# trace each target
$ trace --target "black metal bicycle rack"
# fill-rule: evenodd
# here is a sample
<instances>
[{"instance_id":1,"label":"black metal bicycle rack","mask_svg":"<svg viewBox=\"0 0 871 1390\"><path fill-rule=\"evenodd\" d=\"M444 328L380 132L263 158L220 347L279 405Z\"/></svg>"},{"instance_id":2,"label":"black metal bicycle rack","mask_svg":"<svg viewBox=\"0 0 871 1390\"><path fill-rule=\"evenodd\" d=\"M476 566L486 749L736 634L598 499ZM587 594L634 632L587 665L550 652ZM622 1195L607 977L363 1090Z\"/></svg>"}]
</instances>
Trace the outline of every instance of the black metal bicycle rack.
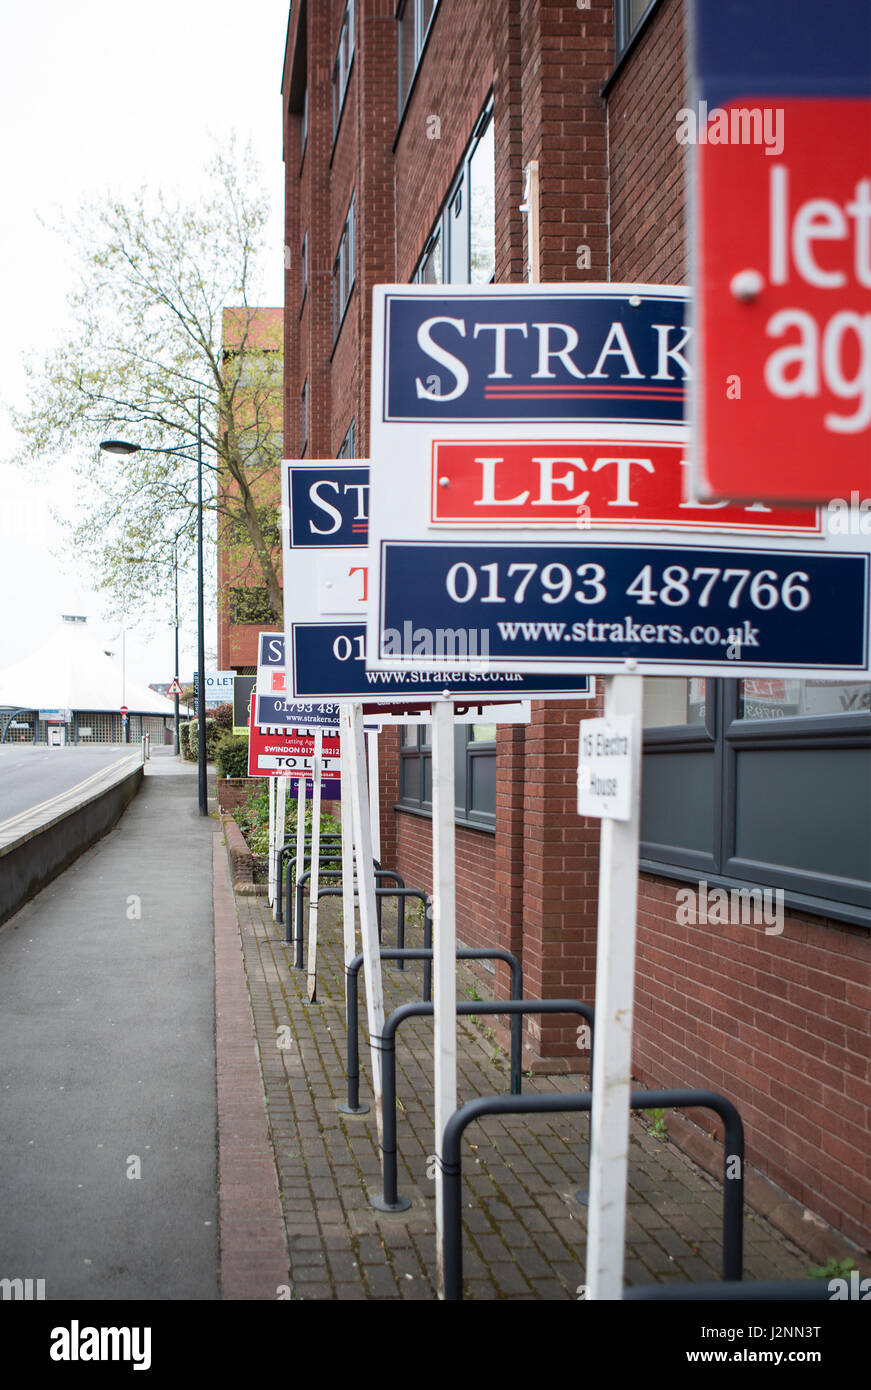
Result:
<instances>
[{"instance_id":1,"label":"black metal bicycle rack","mask_svg":"<svg viewBox=\"0 0 871 1390\"><path fill-rule=\"evenodd\" d=\"M292 855L287 871L289 877L292 869L296 864L297 843L295 841L285 843L278 852L277 872L276 907L275 920L279 925L284 921L283 900L283 889L286 859ZM341 841L341 832L328 832L321 835L321 842L329 850L335 849L335 841ZM303 852L303 868L310 857L311 838L307 836L305 840ZM290 895L288 891L288 908L290 903Z\"/></svg>"},{"instance_id":2,"label":"black metal bicycle rack","mask_svg":"<svg viewBox=\"0 0 871 1390\"><path fill-rule=\"evenodd\" d=\"M303 970L303 937L302 922L305 885L311 880L311 868L297 877L295 893L296 893L295 924L296 928L295 937L296 948L295 959L295 967ZM380 878L394 879L400 888L405 888L404 880L397 872L375 868L374 873L376 881ZM376 908L379 936L381 929L381 900L376 889ZM285 938L286 944L290 944L290 921L288 920Z\"/></svg>"},{"instance_id":3,"label":"black metal bicycle rack","mask_svg":"<svg viewBox=\"0 0 871 1390\"><path fill-rule=\"evenodd\" d=\"M348 1085L348 1102L337 1107L342 1113L355 1114L367 1113L369 1107L359 1103L359 971L364 962L363 954L359 953L346 968L347 1073ZM381 959L420 960L424 962L424 1002L427 1016L432 1012L431 994L432 936L431 922L427 920L425 931L425 944L423 948L380 950ZM510 966L512 977L512 999L522 999L522 969L516 957L500 948L459 948L456 954L457 959L501 959ZM518 1014L512 1021L512 1043L510 1069L512 1094L521 1094L521 1051L522 1047L521 1018Z\"/></svg>"},{"instance_id":4,"label":"black metal bicycle rack","mask_svg":"<svg viewBox=\"0 0 871 1390\"><path fill-rule=\"evenodd\" d=\"M450 1117L444 1132L441 1160L444 1204L444 1272L446 1301L462 1301L462 1168L461 1139L468 1124L490 1115L545 1114L591 1111L592 1093L579 1093L574 1095L498 1096L480 1097L465 1104ZM631 1109L702 1108L713 1110L724 1122L723 1281L740 1281L742 1277L743 1249L743 1193L744 1141L743 1126L737 1107L716 1092L690 1089L672 1089L656 1091L631 1091L630 1102ZM736 1174L730 1173L730 1159L739 1159ZM544 1001L560 1003L565 1007L566 1001Z\"/></svg>"},{"instance_id":5,"label":"black metal bicycle rack","mask_svg":"<svg viewBox=\"0 0 871 1390\"><path fill-rule=\"evenodd\" d=\"M828 1301L831 1297L829 1281L820 1279L772 1280L729 1282L706 1281L698 1283L630 1286L624 1289L622 1301Z\"/></svg>"},{"instance_id":6,"label":"black metal bicycle rack","mask_svg":"<svg viewBox=\"0 0 871 1390\"><path fill-rule=\"evenodd\" d=\"M385 1021L383 1034L376 1042L382 1053L383 1133L382 1158L382 1173L383 1191L377 1198L370 1198L370 1204L381 1212L396 1212L406 1210L411 1203L397 1193L397 1152L395 1058L395 1036L400 1023L409 1017L432 1015L434 1007L430 1002L412 1002L399 1007ZM490 1014L516 1014L519 1020L524 1013L578 1013L588 1021L591 1032L591 1067L592 1063L592 1041L595 1014L592 1007L576 1000L513 1000L458 1002L456 1006L457 1015ZM506 1097L485 1097L484 1100L505 1099L518 1103L520 1111L539 1097L522 1097L518 1092ZM451 1118L463 1113L464 1107Z\"/></svg>"}]
</instances>

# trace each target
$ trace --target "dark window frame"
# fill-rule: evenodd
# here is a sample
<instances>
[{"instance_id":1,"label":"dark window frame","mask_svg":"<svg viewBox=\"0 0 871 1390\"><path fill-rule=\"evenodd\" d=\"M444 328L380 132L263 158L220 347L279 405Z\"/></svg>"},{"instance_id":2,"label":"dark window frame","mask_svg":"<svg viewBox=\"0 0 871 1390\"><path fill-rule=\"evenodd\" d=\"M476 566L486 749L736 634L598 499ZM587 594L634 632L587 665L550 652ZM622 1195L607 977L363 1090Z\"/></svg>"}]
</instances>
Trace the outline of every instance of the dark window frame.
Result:
<instances>
[{"instance_id":1,"label":"dark window frame","mask_svg":"<svg viewBox=\"0 0 871 1390\"><path fill-rule=\"evenodd\" d=\"M432 818L432 800L426 796L427 782L431 788L432 765L431 724L403 725L400 743L400 759L399 798L394 809L412 813L428 819ZM493 810L483 809L473 804L472 791L474 784L474 759L497 757L497 741L474 741L473 736L474 726L456 724L454 745L455 765L464 758L464 797L462 806L455 802L455 824L494 835L496 830L495 789ZM413 764L415 768L418 791L413 795L408 789L409 770Z\"/></svg>"},{"instance_id":2,"label":"dark window frame","mask_svg":"<svg viewBox=\"0 0 871 1390\"><path fill-rule=\"evenodd\" d=\"M395 12L395 17L397 28L397 100L399 124L401 124L410 101L436 16L440 8L440 0L434 0L433 8L429 20L425 26L421 24L424 0L398 0ZM402 38L402 27L409 5L414 6L413 64L404 98L402 91L403 65Z\"/></svg>"},{"instance_id":3,"label":"dark window frame","mask_svg":"<svg viewBox=\"0 0 871 1390\"><path fill-rule=\"evenodd\" d=\"M652 17L663 0L651 0L633 28L629 24L629 0L614 0L614 65L609 77L600 90L600 97L606 98L618 74L640 40Z\"/></svg>"},{"instance_id":4,"label":"dark window frame","mask_svg":"<svg viewBox=\"0 0 871 1390\"><path fill-rule=\"evenodd\" d=\"M351 196L339 241L338 249L333 263L332 278L333 344L333 350L338 341L356 281L356 213L355 208L356 190Z\"/></svg>"},{"instance_id":5,"label":"dark window frame","mask_svg":"<svg viewBox=\"0 0 871 1390\"><path fill-rule=\"evenodd\" d=\"M332 72L332 134L334 147L340 129L355 53L355 0L346 0ZM348 45L344 47L347 35Z\"/></svg>"},{"instance_id":6,"label":"dark window frame","mask_svg":"<svg viewBox=\"0 0 871 1390\"><path fill-rule=\"evenodd\" d=\"M308 388L308 378L306 377L301 390L301 432L300 436L301 440L300 457L304 456L308 445L308 440L310 424L309 419Z\"/></svg>"},{"instance_id":7,"label":"dark window frame","mask_svg":"<svg viewBox=\"0 0 871 1390\"><path fill-rule=\"evenodd\" d=\"M440 242L442 273L441 283L480 283L471 281L472 233L471 165L478 147L494 120L494 97L491 91L482 108L464 152L451 180L447 194L431 227L412 275L412 283L433 283L423 280L423 271L436 244ZM452 243L453 232L452 225L454 206L459 195L461 202L460 212L463 220L467 280L454 279L451 274L454 255ZM488 283L494 283L495 270Z\"/></svg>"},{"instance_id":8,"label":"dark window frame","mask_svg":"<svg viewBox=\"0 0 871 1390\"><path fill-rule=\"evenodd\" d=\"M352 419L346 432L341 445L337 454L337 459L355 459L355 421Z\"/></svg>"},{"instance_id":9,"label":"dark window frame","mask_svg":"<svg viewBox=\"0 0 871 1390\"><path fill-rule=\"evenodd\" d=\"M867 882L737 855L736 848L738 821L738 757L742 751L871 748L871 712L764 719L740 718L740 692L738 679L709 679L704 724L645 728L643 740L644 761L662 754L707 753L712 757L713 836L707 851L642 839L640 849L642 871L683 880L703 878L717 885L749 887L763 885L783 890L786 906L871 927L871 886ZM642 775L642 802L646 781Z\"/></svg>"}]
</instances>

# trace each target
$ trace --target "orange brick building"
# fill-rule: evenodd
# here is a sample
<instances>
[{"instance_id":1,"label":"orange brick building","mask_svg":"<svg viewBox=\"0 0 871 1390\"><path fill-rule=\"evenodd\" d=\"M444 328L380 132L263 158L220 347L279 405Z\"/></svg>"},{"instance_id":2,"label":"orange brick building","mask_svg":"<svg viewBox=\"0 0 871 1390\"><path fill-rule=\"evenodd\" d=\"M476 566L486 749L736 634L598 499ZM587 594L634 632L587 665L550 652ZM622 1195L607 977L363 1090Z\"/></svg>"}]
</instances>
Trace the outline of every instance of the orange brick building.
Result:
<instances>
[{"instance_id":1,"label":"orange brick building","mask_svg":"<svg viewBox=\"0 0 871 1390\"><path fill-rule=\"evenodd\" d=\"M245 520L245 487L250 488L251 500L268 563L273 566L280 585L281 563L280 528L280 488L277 465L282 449L282 389L283 309L279 308L227 308L223 312L222 351L227 409L221 426L228 446L234 446L243 483L225 465L221 470L218 534L218 668L251 674L256 668L258 631L281 629L281 613L269 592L266 579Z\"/></svg>"}]
</instances>

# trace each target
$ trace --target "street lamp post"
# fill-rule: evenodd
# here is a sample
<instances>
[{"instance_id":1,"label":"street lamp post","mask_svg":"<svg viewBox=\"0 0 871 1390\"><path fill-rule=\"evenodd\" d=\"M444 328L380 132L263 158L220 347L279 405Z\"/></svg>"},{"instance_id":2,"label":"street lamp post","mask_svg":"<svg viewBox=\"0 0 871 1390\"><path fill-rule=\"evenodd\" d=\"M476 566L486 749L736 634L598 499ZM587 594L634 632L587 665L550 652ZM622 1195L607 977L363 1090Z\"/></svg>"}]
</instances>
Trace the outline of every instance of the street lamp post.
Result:
<instances>
[{"instance_id":1,"label":"street lamp post","mask_svg":"<svg viewBox=\"0 0 871 1390\"><path fill-rule=\"evenodd\" d=\"M180 717L178 688L179 666L179 626L178 603L178 558L177 551L178 533L173 539L174 596L174 681L176 688L174 692L174 754L178 757L180 750Z\"/></svg>"},{"instance_id":2,"label":"street lamp post","mask_svg":"<svg viewBox=\"0 0 871 1390\"><path fill-rule=\"evenodd\" d=\"M204 614L203 524L202 470L205 466L217 473L216 466L204 462L202 454L201 399L198 393L197 400L197 570L198 656L198 685L196 706L198 730L198 799L200 816L208 815L207 790L205 711L205 649ZM121 455L128 455L139 452L157 453L171 455L193 462L190 455L176 449L140 446L124 440L105 440L100 443L100 449L106 452ZM178 659L177 569L176 571L176 668ZM178 699L176 695L176 748L178 748Z\"/></svg>"}]
</instances>

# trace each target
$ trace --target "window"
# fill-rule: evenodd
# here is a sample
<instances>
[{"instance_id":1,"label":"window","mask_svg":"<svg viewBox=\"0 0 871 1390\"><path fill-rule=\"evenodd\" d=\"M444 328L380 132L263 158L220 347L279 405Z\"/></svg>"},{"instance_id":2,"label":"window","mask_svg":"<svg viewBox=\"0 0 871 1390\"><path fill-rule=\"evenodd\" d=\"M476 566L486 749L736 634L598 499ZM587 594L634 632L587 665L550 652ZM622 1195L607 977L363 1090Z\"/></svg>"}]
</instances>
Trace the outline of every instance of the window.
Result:
<instances>
[{"instance_id":1,"label":"window","mask_svg":"<svg viewBox=\"0 0 871 1390\"><path fill-rule=\"evenodd\" d=\"M304 454L308 443L309 424L308 411L308 385L306 380L301 391L301 455Z\"/></svg>"},{"instance_id":2,"label":"window","mask_svg":"<svg viewBox=\"0 0 871 1390\"><path fill-rule=\"evenodd\" d=\"M493 107L491 99L479 119L459 170L428 239L413 278L417 283L450 283L487 284L493 280L495 273L495 165Z\"/></svg>"},{"instance_id":3,"label":"window","mask_svg":"<svg viewBox=\"0 0 871 1390\"><path fill-rule=\"evenodd\" d=\"M662 869L676 877L717 876L737 883L781 887L797 907L871 924L871 686L862 682L837 683L797 679L692 680L648 678L645 682L645 728L642 791L642 866L652 872Z\"/></svg>"},{"instance_id":4,"label":"window","mask_svg":"<svg viewBox=\"0 0 871 1390\"><path fill-rule=\"evenodd\" d=\"M481 829L495 831L496 750L496 725L466 725L456 724L455 729L455 813L457 822ZM400 753L400 806L432 815L432 764L431 725L404 725L401 730Z\"/></svg>"},{"instance_id":5,"label":"window","mask_svg":"<svg viewBox=\"0 0 871 1390\"><path fill-rule=\"evenodd\" d=\"M307 233L303 237L301 249L301 255L300 259L301 267L301 305L305 298L307 293L308 275L308 256Z\"/></svg>"},{"instance_id":6,"label":"window","mask_svg":"<svg viewBox=\"0 0 871 1390\"><path fill-rule=\"evenodd\" d=\"M349 0L345 7L334 66L332 82L333 108L333 135L334 139L338 130L344 103L354 51L354 0Z\"/></svg>"},{"instance_id":7,"label":"window","mask_svg":"<svg viewBox=\"0 0 871 1390\"><path fill-rule=\"evenodd\" d=\"M352 420L340 447L337 458L342 459L352 459L355 457L354 444L355 426Z\"/></svg>"},{"instance_id":8,"label":"window","mask_svg":"<svg viewBox=\"0 0 871 1390\"><path fill-rule=\"evenodd\" d=\"M307 145L308 129L308 91L306 87L303 97L303 101L301 117L300 147L301 149L301 160L304 157Z\"/></svg>"},{"instance_id":9,"label":"window","mask_svg":"<svg viewBox=\"0 0 871 1390\"><path fill-rule=\"evenodd\" d=\"M354 283L355 273L355 198L352 197L333 268L333 333L334 343L338 336Z\"/></svg>"},{"instance_id":10,"label":"window","mask_svg":"<svg viewBox=\"0 0 871 1390\"><path fill-rule=\"evenodd\" d=\"M658 0L615 0L615 53L618 59L626 49L648 13L654 8Z\"/></svg>"},{"instance_id":11,"label":"window","mask_svg":"<svg viewBox=\"0 0 871 1390\"><path fill-rule=\"evenodd\" d=\"M399 82L398 106L400 115L404 108L438 2L438 0L404 0L397 9L399 40L398 64Z\"/></svg>"}]
</instances>

